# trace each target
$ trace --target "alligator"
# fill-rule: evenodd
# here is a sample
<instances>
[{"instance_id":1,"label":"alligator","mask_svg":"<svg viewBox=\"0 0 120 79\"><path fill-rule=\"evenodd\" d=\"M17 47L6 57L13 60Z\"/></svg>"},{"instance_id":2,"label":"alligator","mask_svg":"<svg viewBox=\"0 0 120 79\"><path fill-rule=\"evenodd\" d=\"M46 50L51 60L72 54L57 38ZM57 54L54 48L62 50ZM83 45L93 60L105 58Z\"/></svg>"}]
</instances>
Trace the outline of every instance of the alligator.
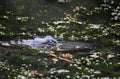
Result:
<instances>
[{"instance_id":1,"label":"alligator","mask_svg":"<svg viewBox=\"0 0 120 79\"><path fill-rule=\"evenodd\" d=\"M6 45L6 47L11 46L13 46L18 47L16 46L23 47L29 47L35 49L39 49L44 48L51 49L55 51L71 51L76 50L91 49L92 48L92 44L91 44L87 42L72 42L68 41L70 42L66 41L58 41L54 38L51 36L46 36L44 37L36 37L33 39L28 39L26 40L24 39L16 41L12 40L8 42L1 42L0 45L5 47Z\"/></svg>"}]
</instances>

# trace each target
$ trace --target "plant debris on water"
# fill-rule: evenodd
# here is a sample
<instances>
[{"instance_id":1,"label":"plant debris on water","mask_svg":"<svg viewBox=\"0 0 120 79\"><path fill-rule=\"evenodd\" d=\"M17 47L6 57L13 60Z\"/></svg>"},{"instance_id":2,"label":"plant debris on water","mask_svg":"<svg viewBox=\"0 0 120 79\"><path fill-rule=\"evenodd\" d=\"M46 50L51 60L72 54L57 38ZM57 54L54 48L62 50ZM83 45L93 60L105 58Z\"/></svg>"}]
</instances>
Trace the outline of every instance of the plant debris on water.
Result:
<instances>
[{"instance_id":1,"label":"plant debris on water","mask_svg":"<svg viewBox=\"0 0 120 79\"><path fill-rule=\"evenodd\" d=\"M55 78L61 79L62 76L65 79L73 79L86 78L105 77L107 76L112 77L119 77L120 73L119 69L120 65L120 61L119 60L120 54L118 53L111 52L95 51L91 51L92 53L93 54L83 55L76 52L72 53L71 52L67 53L56 52L52 51L47 51L49 53L44 53L45 51L39 51L35 49L31 49L25 48L27 49L22 49L22 51L14 52L7 52L10 53L1 59L0 66L0 70L2 73L0 74L0 78L5 79L3 78L12 79L10 78L16 79L20 78L21 79L36 79L40 78L44 79L48 78L53 79L57 79ZM39 53L42 52L44 52L43 53Z\"/></svg>"},{"instance_id":2,"label":"plant debris on water","mask_svg":"<svg viewBox=\"0 0 120 79\"><path fill-rule=\"evenodd\" d=\"M97 79L119 79L120 77L120 20L120 4L118 0L97 0L93 1L89 0L50 0L52 1L46 0L19 0L3 1L1 0L0 3L0 79L85 79L92 79L90 78ZM72 51L64 51L57 47L61 46L57 41L64 43L72 42L71 45L64 44L62 48L67 48L75 46L77 51L70 49L68 49ZM74 42L87 42L85 47L83 49L85 50L79 50L84 46L82 43L76 47ZM46 40L49 36L44 39L47 35L53 36ZM36 49L43 47L40 45L46 45L41 49ZM92 46L87 44L88 43L93 44L93 48ZM85 48L92 48L89 50L85 49ZM48 51L47 47L51 47ZM51 46L55 47L57 48L52 48ZM49 41L52 39L54 41ZM42 42L37 41L41 40Z\"/></svg>"}]
</instances>

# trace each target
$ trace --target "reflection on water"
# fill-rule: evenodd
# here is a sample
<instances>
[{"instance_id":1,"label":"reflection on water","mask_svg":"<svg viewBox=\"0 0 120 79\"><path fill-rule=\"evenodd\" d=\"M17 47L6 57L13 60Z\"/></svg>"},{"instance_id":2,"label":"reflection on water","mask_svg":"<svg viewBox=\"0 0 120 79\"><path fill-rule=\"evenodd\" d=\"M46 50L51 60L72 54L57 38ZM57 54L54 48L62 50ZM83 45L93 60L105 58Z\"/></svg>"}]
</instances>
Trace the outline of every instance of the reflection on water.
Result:
<instances>
[{"instance_id":1,"label":"reflection on water","mask_svg":"<svg viewBox=\"0 0 120 79\"><path fill-rule=\"evenodd\" d=\"M0 40L6 40L13 39L13 41L8 42L6 41L0 41L0 79L63 79L78 79L82 78L84 79L95 78L95 77L99 79L101 77L106 78L110 77L114 79L120 77L120 56L119 51L120 51L119 47L110 44L114 44L119 45L120 42L118 36L120 35L119 30L119 3L114 0L110 1L106 0L102 1L80 0L67 0L72 2L63 4L65 0L52 0L10 0L4 1L0 0ZM81 40L99 42L100 44L81 42L60 42L50 36L43 38L37 37L33 39L14 41L14 40L24 38L28 38L36 35L45 36L49 34L60 40L64 40L79 41ZM50 46L50 50L46 50L46 46L48 49ZM102 42L106 45L101 45ZM42 47L44 49L39 49Z\"/></svg>"},{"instance_id":2,"label":"reflection on water","mask_svg":"<svg viewBox=\"0 0 120 79\"><path fill-rule=\"evenodd\" d=\"M36 79L40 78L45 79L62 79L60 78L67 79L75 79L86 78L105 77L107 76L112 77L119 77L120 74L119 69L120 65L120 61L119 56L120 58L119 49L115 46L96 46L93 48L89 50L84 49L86 50L72 51L58 51L48 50L50 51L44 50L38 50L25 47L22 47L15 45L8 46L6 42L6 45L1 45L0 48L1 56L0 61L1 59L0 66L0 71L3 73L0 73L0 78L4 79L19 79L17 78L24 79L32 79L32 78ZM30 40L30 42L34 40L36 40L34 39L32 40ZM23 40L23 41L25 45L25 40ZM13 41L10 43L14 43ZM29 45L28 43L27 41L27 45ZM21 40L20 43L21 45Z\"/></svg>"}]
</instances>

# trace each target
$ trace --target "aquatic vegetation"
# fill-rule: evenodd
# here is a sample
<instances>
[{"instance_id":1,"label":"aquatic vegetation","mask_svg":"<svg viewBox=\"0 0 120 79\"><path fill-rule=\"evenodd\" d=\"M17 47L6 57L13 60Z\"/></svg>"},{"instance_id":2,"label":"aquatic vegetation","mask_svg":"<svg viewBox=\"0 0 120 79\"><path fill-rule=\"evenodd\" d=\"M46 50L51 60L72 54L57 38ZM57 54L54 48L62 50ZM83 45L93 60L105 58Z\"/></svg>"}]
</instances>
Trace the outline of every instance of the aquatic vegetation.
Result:
<instances>
[{"instance_id":1,"label":"aquatic vegetation","mask_svg":"<svg viewBox=\"0 0 120 79\"><path fill-rule=\"evenodd\" d=\"M119 51L120 51L119 46L120 46L120 5L119 2L117 2L117 0L111 0L110 2L109 0L96 0L95 3L98 4L93 6L91 3L90 6L92 5L92 7L86 6L86 2L84 2L83 6L71 6L73 8L69 12L64 13L65 14L63 18L53 18L50 21L41 21L42 18L39 18L40 16L46 16L48 11L49 12L50 11L50 14L52 14L50 10L45 10L45 9L41 10L41 4L42 4L46 6L43 6L42 8L48 8L49 9L51 8L55 10L59 10L60 13L62 8L67 8L65 7L67 5L69 6L69 3L72 3L72 2L77 1L77 0L65 0L69 2L64 2L64 0L58 0L58 3L57 0L52 0L52 2L51 3L49 2L50 0L11 0L12 2L10 2L8 1L9 5L5 3L5 7L8 6L8 8L4 8L5 10L1 9L1 7L4 7L3 3L2 6L0 2L0 40L3 40L6 41L11 39L14 40L14 41L11 41L12 44L15 44L15 40L22 40L23 43L26 42L26 40L22 40L23 38L30 38L35 36L46 36L46 35L50 35L57 39L58 41L87 41L95 43L96 47L91 50L89 50L88 54L85 51L74 51L74 52L68 52L67 53L63 51L61 52L59 52L50 50L44 50L45 49L37 50L37 49L33 49L28 47L13 46L8 43L8 42L3 42L0 41L1 45L0 45L0 77L1 79L81 79L81 78L89 79L89 78L96 78L100 79L100 78L115 78L115 79L120 77L120 54L119 54ZM32 40L28 40L28 46ZM76 46L76 50L77 48L79 49L80 48L79 46ZM51 5L53 1L54 2L53 4L58 6ZM19 44L21 43L21 41L16 42ZM59 48L54 48L58 50L61 50ZM51 5L50 8L49 7L48 5ZM44 13L44 15L42 15L42 12ZM102 17L104 17L104 19L101 19ZM78 1L82 1L82 0L78 0ZM30 5L33 4L33 6ZM57 2L56 4L55 2ZM59 14L57 16L59 16ZM46 19L46 17L44 19ZM48 4L48 5L45 4ZM56 13L56 12L53 12ZM38 39L35 39L38 40ZM88 1L89 2L89 0ZM14 2L15 1L15 3Z\"/></svg>"},{"instance_id":2,"label":"aquatic vegetation","mask_svg":"<svg viewBox=\"0 0 120 79\"><path fill-rule=\"evenodd\" d=\"M80 54L76 52L76 53L72 54L74 53L63 53L51 51L40 51L33 49L23 49L23 51L22 52L18 51L17 53L17 51L8 55L4 58L2 60L0 63L0 71L4 73L0 73L0 78L11 78L15 79L20 78L28 78L30 79L35 78L33 79L41 78L45 79L49 77L50 79L52 78L56 78L61 79L62 76L65 79L69 78L70 79L88 78L103 77L109 76L110 77L119 77L120 73L119 70L120 62L119 60L120 54L110 52L106 52L98 51L100 52L94 51L90 51L94 53L93 54L85 55ZM48 53L45 53L46 52Z\"/></svg>"}]
</instances>

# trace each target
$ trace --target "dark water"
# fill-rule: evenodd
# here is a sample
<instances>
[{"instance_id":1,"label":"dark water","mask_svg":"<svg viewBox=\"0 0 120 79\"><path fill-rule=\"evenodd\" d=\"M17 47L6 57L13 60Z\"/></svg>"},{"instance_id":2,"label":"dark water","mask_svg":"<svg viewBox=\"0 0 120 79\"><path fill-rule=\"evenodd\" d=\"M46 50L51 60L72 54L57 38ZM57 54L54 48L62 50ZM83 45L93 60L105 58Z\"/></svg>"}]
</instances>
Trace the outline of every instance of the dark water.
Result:
<instances>
[{"instance_id":1,"label":"dark water","mask_svg":"<svg viewBox=\"0 0 120 79\"><path fill-rule=\"evenodd\" d=\"M79 0L79 2L71 0L73 2L62 4L64 3L59 3L54 0L51 2L47 0L32 0L28 1L22 0L16 0L14 4L14 0L9 1L5 0L1 0L0 7L0 21L1 27L0 31L4 33L5 31L5 35L1 34L0 39L0 51L0 79L81 79L88 78L86 79L93 78L117 78L119 79L120 75L120 47L114 44L111 44L111 41L106 43L106 39L102 37L102 43L97 40L96 39L97 43L92 40L92 42L80 42L82 41L76 42L77 41L71 42L67 41L63 42L59 42L64 44L59 48L59 49L55 47L56 48L48 48L48 49L45 47L41 49L34 49L29 46L16 44L11 45L9 41L11 39L15 41L17 40L21 40L24 38L30 39L34 36L36 35L37 30L38 26L43 28L47 26L43 24L40 23L43 21L52 21L63 18L66 16L65 14L74 12L71 10L77 6L81 7L85 7L90 10L92 10L95 6L99 6L100 4L99 5L96 1L90 0ZM107 12L101 12L103 13L97 15L93 15L90 17L80 19L80 21L83 21L83 19L88 22L95 24L104 24L108 23L110 20L110 14L109 16ZM77 36L80 36L84 34L84 30L87 31L91 31L87 35L96 34L92 36L97 36L97 33L101 35L102 35L103 28L108 27L105 25L105 27L101 25L102 30L100 29L96 30L96 29L91 30L85 29L74 29L78 31L83 31L83 34ZM72 27L70 31L68 31L71 35L72 33L71 32L75 27L80 25L79 24L71 23L68 26ZM45 34L38 32L37 34L40 35L47 35L49 34L49 30L50 29L46 30ZM27 21L17 20L15 19L23 18L28 17ZM86 24L80 24L81 27L87 26L87 22ZM11 19L5 19L7 15ZM26 35L21 35L21 33L26 33ZM113 33L113 37L110 36L110 38L115 38ZM61 28L60 31L58 35L61 34ZM67 30L69 30L64 28L66 32ZM5 26L6 29L2 28ZM56 26L58 25L52 25L54 26L52 27ZM109 29L113 29L111 28L106 28ZM118 38L117 35L115 37ZM5 18L2 17L5 16ZM76 33L78 32L73 32Z\"/></svg>"},{"instance_id":2,"label":"dark water","mask_svg":"<svg viewBox=\"0 0 120 79\"><path fill-rule=\"evenodd\" d=\"M90 78L95 78L100 77L98 78L106 77L104 78L108 77L113 78L113 77L118 78L120 74L119 69L120 65L120 61L119 57L120 57L119 51L120 51L119 47L115 46L111 46L101 45L94 44L95 46L92 45L92 48L90 49L77 50L63 51L46 50L42 49L32 49L28 47L17 45L9 46L5 45L0 46L0 61L1 59L0 66L0 78L3 79L16 79L21 78L19 79L27 78L31 79L32 78L39 79L37 78L47 79L45 78L54 79L62 79L60 78L67 79L71 79ZM80 42L83 43L81 44L88 45L88 43L86 43ZM69 48L69 45L68 46Z\"/></svg>"}]
</instances>

